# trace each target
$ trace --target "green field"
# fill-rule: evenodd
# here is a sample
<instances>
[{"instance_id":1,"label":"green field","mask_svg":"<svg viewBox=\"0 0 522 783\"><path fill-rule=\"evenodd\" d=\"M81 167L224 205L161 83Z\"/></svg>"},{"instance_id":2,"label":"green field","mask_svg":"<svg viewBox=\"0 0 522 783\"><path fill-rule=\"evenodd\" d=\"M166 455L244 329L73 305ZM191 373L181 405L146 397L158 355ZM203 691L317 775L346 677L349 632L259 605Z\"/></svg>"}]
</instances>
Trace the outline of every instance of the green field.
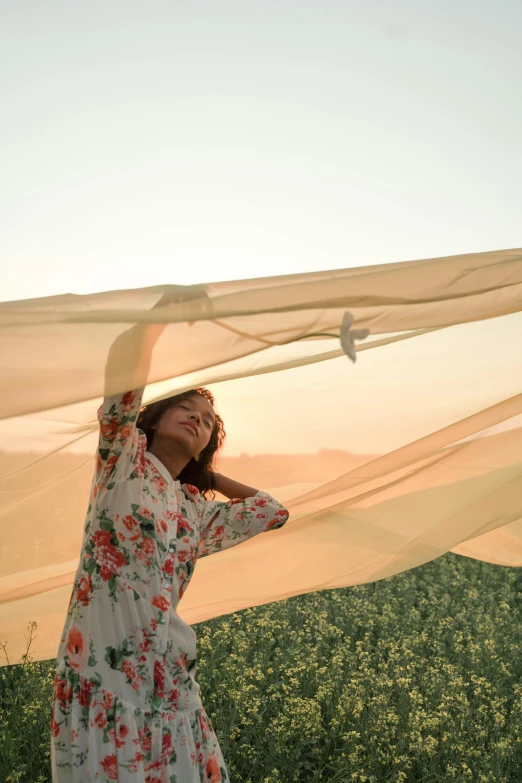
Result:
<instances>
[{"instance_id":1,"label":"green field","mask_svg":"<svg viewBox=\"0 0 522 783\"><path fill-rule=\"evenodd\" d=\"M490 565L450 554L416 569L377 583L305 595L194 625L198 638L198 677L205 707L212 720L234 783L260 783L325 781L329 783L471 781L479 783L521 783L522 774L522 570ZM54 661L0 667L0 780L4 783L46 783L51 780L49 764L49 727Z\"/></svg>"}]
</instances>

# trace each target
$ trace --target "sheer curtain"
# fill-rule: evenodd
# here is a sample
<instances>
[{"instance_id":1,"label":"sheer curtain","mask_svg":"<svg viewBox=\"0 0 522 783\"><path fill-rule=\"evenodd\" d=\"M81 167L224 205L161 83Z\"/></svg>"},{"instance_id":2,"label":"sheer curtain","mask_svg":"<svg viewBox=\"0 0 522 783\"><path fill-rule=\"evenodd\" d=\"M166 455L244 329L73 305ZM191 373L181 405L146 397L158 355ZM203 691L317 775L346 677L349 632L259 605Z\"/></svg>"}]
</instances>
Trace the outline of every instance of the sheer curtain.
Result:
<instances>
[{"instance_id":1,"label":"sheer curtain","mask_svg":"<svg viewBox=\"0 0 522 783\"><path fill-rule=\"evenodd\" d=\"M145 403L200 385L211 389L228 433L218 469L223 473L272 494L291 510L286 526L199 561L192 581L179 607L181 617L191 623L298 594L378 580L424 563L448 551L502 565L522 566L522 250L510 250L401 263L190 286L169 285L80 296L68 295L0 304L0 630L12 663L25 651L28 622L38 622L34 660L55 657L78 563L97 438L96 413L105 389L114 394L146 381ZM106 373L110 347L130 326L156 324L164 327L149 362L130 350ZM353 329L370 329L369 337L356 343L357 363L350 362L339 340L346 311L354 315Z\"/></svg>"}]
</instances>

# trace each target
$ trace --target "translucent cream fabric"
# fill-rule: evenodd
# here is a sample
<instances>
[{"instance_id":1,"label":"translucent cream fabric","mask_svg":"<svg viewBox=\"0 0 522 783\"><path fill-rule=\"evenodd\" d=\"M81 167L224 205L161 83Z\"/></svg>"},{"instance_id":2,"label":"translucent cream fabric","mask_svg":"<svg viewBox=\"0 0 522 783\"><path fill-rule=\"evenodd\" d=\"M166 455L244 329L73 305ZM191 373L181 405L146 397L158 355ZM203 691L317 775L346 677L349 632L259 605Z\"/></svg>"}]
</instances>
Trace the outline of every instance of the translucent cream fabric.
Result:
<instances>
[{"instance_id":1,"label":"translucent cream fabric","mask_svg":"<svg viewBox=\"0 0 522 783\"><path fill-rule=\"evenodd\" d=\"M0 637L13 663L25 652L28 623L36 620L38 635L32 648L35 661L55 657L78 562L97 439L96 412L104 392L117 393L147 382L145 403L197 386L210 387L228 435L218 468L223 473L272 494L291 510L286 526L199 561L191 584L180 605L180 615L190 623L307 592L379 580L434 559L448 551L502 565L522 566L522 250L509 250L418 261L191 286L167 286L10 302L0 305L1 392L0 397ZM163 324L149 366L144 354L130 351L106 372L109 350L117 337L134 325ZM346 310L354 314L354 328L371 330L369 338L357 344L357 364L346 357L338 338ZM156 306L167 296L175 303Z\"/></svg>"}]
</instances>

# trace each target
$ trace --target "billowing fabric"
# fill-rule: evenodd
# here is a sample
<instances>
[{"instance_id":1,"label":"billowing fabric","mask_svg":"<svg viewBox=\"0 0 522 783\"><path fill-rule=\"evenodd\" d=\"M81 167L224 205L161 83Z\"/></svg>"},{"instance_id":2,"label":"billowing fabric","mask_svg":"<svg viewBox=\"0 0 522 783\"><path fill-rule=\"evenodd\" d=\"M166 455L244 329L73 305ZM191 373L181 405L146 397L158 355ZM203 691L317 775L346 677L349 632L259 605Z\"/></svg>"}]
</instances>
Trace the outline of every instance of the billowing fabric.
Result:
<instances>
[{"instance_id":1,"label":"billowing fabric","mask_svg":"<svg viewBox=\"0 0 522 783\"><path fill-rule=\"evenodd\" d=\"M109 783L114 780L141 783L229 781L229 776L213 727L203 707L196 678L196 632L177 615L178 604L193 575L198 558L231 547L269 530L283 527L289 514L278 502L262 491L248 500L206 501L196 488L173 479L160 461L146 450L146 436L136 426L143 393L142 389L106 398L99 411L100 435L79 564L59 646L53 696L51 730L53 783Z\"/></svg>"},{"instance_id":2,"label":"billowing fabric","mask_svg":"<svg viewBox=\"0 0 522 783\"><path fill-rule=\"evenodd\" d=\"M39 623L32 649L36 660L56 657L79 557L97 442L96 412L103 397L145 387L145 403L197 386L208 386L228 432L217 470L271 495L291 512L285 526L202 559L178 607L179 617L189 624L302 593L375 581L420 565L450 551L501 565L522 566L522 250L507 250L382 265L188 286L167 286L5 303L0 306L0 626L12 662L24 653L29 622ZM131 345L106 373L111 348L125 331L140 324L144 330L163 328L149 360ZM354 330L371 330L365 341L355 340L357 363L351 363L341 342L343 323L352 316Z\"/></svg>"}]
</instances>

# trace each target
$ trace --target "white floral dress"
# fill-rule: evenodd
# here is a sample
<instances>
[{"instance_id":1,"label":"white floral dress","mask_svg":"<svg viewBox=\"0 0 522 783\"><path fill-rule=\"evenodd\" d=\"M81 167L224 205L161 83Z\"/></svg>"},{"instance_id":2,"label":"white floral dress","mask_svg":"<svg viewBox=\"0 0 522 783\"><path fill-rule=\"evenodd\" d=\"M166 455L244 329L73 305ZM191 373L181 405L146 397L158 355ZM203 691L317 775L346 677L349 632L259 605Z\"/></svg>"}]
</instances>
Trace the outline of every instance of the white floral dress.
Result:
<instances>
[{"instance_id":1,"label":"white floral dress","mask_svg":"<svg viewBox=\"0 0 522 783\"><path fill-rule=\"evenodd\" d=\"M203 707L196 679L196 633L177 615L177 606L191 579L198 558L238 544L265 531L283 526L289 512L267 493L261 491L248 500L206 501L196 488L173 479L160 461L146 450L146 436L135 426L143 395L142 389L105 399L98 412L100 437L79 563L57 657L51 717L51 762L53 783L201 783L219 783L231 780L214 729Z\"/></svg>"}]
</instances>

